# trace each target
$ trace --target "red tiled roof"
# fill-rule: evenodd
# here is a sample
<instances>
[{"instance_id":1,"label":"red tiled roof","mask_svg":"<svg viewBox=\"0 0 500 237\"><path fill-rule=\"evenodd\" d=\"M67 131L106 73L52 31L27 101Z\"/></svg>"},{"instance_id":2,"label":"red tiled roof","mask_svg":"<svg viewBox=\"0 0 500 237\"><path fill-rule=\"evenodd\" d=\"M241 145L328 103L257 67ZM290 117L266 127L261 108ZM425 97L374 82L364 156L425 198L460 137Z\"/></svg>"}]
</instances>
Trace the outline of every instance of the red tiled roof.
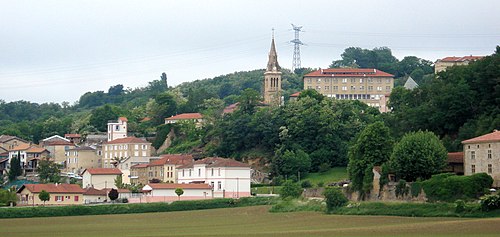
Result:
<instances>
[{"instance_id":1,"label":"red tiled roof","mask_svg":"<svg viewBox=\"0 0 500 237\"><path fill-rule=\"evenodd\" d=\"M165 183L150 183L148 184L151 188L156 189L174 189L178 188L187 189L211 189L211 186L208 184L203 183L201 184L185 184Z\"/></svg>"},{"instance_id":2,"label":"red tiled roof","mask_svg":"<svg viewBox=\"0 0 500 237\"><path fill-rule=\"evenodd\" d=\"M126 137L124 138L117 139L110 141L104 143L107 144L122 144L139 143L150 143L148 142L136 137Z\"/></svg>"},{"instance_id":3,"label":"red tiled roof","mask_svg":"<svg viewBox=\"0 0 500 237\"><path fill-rule=\"evenodd\" d=\"M118 192L119 193L131 193L131 191L127 189L121 189L120 188L116 189ZM102 189L102 191L108 192L112 189L110 188L106 188L108 189Z\"/></svg>"},{"instance_id":4,"label":"red tiled roof","mask_svg":"<svg viewBox=\"0 0 500 237\"><path fill-rule=\"evenodd\" d=\"M208 167L250 167L249 165L229 158L212 157L208 157L200 160L195 161L193 164L190 164L184 165L178 168L190 168L194 166L195 165L201 164L205 164L207 168Z\"/></svg>"},{"instance_id":5,"label":"red tiled roof","mask_svg":"<svg viewBox=\"0 0 500 237\"><path fill-rule=\"evenodd\" d=\"M44 149L46 148L35 147L31 147L27 150L25 151L28 153L41 153L48 150Z\"/></svg>"},{"instance_id":6,"label":"red tiled roof","mask_svg":"<svg viewBox=\"0 0 500 237\"><path fill-rule=\"evenodd\" d=\"M25 188L27 188L30 192L34 193L38 193L44 190L50 193L82 193L82 195L85 191L79 185L75 184L25 184L16 192L19 193Z\"/></svg>"},{"instance_id":7,"label":"red tiled roof","mask_svg":"<svg viewBox=\"0 0 500 237\"><path fill-rule=\"evenodd\" d=\"M96 189L92 187L88 187L90 188L85 189L84 195L88 195L101 196L105 196L106 194L106 190L102 190Z\"/></svg>"},{"instance_id":8,"label":"red tiled roof","mask_svg":"<svg viewBox=\"0 0 500 237\"><path fill-rule=\"evenodd\" d=\"M381 71L382 70L363 68L334 68L332 69L321 69L310 73L305 75L304 78L307 77L324 77L328 76L337 77L360 77L364 76L371 77L394 77L394 75Z\"/></svg>"},{"instance_id":9,"label":"red tiled roof","mask_svg":"<svg viewBox=\"0 0 500 237\"><path fill-rule=\"evenodd\" d=\"M198 113L185 113L181 114L169 117L170 118L165 118L165 120L173 120L190 119L201 119L203 118L202 114Z\"/></svg>"},{"instance_id":10,"label":"red tiled roof","mask_svg":"<svg viewBox=\"0 0 500 237\"><path fill-rule=\"evenodd\" d=\"M93 175L120 175L123 173L117 168L89 168L83 171L86 172L87 172Z\"/></svg>"},{"instance_id":11,"label":"red tiled roof","mask_svg":"<svg viewBox=\"0 0 500 237\"><path fill-rule=\"evenodd\" d=\"M463 141L462 140L462 144L474 143L489 142L493 142L500 141L500 131L496 131L496 129L494 132L477 137Z\"/></svg>"},{"instance_id":12,"label":"red tiled roof","mask_svg":"<svg viewBox=\"0 0 500 237\"><path fill-rule=\"evenodd\" d=\"M125 122L128 122L128 119L125 117L120 117L117 119Z\"/></svg>"},{"instance_id":13,"label":"red tiled roof","mask_svg":"<svg viewBox=\"0 0 500 237\"><path fill-rule=\"evenodd\" d=\"M485 56L475 56L469 55L471 56L457 57L446 57L442 59L441 59L437 61L450 62L458 62L473 61L478 60L484 57Z\"/></svg>"},{"instance_id":14,"label":"red tiled roof","mask_svg":"<svg viewBox=\"0 0 500 237\"><path fill-rule=\"evenodd\" d=\"M65 134L64 137L67 138L81 138L81 135L79 134Z\"/></svg>"},{"instance_id":15,"label":"red tiled roof","mask_svg":"<svg viewBox=\"0 0 500 237\"><path fill-rule=\"evenodd\" d=\"M301 92L298 92L291 94L290 97L298 97L299 96Z\"/></svg>"},{"instance_id":16,"label":"red tiled roof","mask_svg":"<svg viewBox=\"0 0 500 237\"><path fill-rule=\"evenodd\" d=\"M56 141L48 142L43 145L45 146L60 146L75 145L72 142L57 140Z\"/></svg>"},{"instance_id":17,"label":"red tiled roof","mask_svg":"<svg viewBox=\"0 0 500 237\"><path fill-rule=\"evenodd\" d=\"M151 118L149 117L144 117L144 118L139 121L142 122L146 122L151 120Z\"/></svg>"},{"instance_id":18,"label":"red tiled roof","mask_svg":"<svg viewBox=\"0 0 500 237\"><path fill-rule=\"evenodd\" d=\"M137 164L130 167L131 168L146 168L150 165L147 163L143 163L145 164Z\"/></svg>"},{"instance_id":19,"label":"red tiled roof","mask_svg":"<svg viewBox=\"0 0 500 237\"><path fill-rule=\"evenodd\" d=\"M223 109L223 114L230 113L234 112L238 107L239 106L239 102L235 103L234 103L228 106Z\"/></svg>"},{"instance_id":20,"label":"red tiled roof","mask_svg":"<svg viewBox=\"0 0 500 237\"><path fill-rule=\"evenodd\" d=\"M150 162L149 166L161 166L166 164L177 165L185 164L190 163L193 161L193 156L189 154L166 154L168 155L163 155L162 154L161 159Z\"/></svg>"},{"instance_id":21,"label":"red tiled roof","mask_svg":"<svg viewBox=\"0 0 500 237\"><path fill-rule=\"evenodd\" d=\"M29 149L32 146L29 144L23 144L25 143L21 144L17 146L10 150L8 151L20 151Z\"/></svg>"},{"instance_id":22,"label":"red tiled roof","mask_svg":"<svg viewBox=\"0 0 500 237\"><path fill-rule=\"evenodd\" d=\"M448 156L447 161L449 163L464 163L464 156L463 152L451 152L447 154L449 155Z\"/></svg>"}]
</instances>

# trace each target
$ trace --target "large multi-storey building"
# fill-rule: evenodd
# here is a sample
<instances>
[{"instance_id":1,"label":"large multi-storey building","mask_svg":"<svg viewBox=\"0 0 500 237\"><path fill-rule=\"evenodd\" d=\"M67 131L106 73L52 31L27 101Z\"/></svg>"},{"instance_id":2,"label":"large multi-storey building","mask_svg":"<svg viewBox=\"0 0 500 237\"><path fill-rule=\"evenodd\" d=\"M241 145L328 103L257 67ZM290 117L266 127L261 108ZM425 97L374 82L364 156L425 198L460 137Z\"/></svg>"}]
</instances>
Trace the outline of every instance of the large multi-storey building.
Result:
<instances>
[{"instance_id":1,"label":"large multi-storey building","mask_svg":"<svg viewBox=\"0 0 500 237\"><path fill-rule=\"evenodd\" d=\"M102 168L113 168L115 162L120 162L120 160L124 160L131 157L151 157L151 143L141 139L134 137L126 137L107 142L103 144L103 157Z\"/></svg>"},{"instance_id":2,"label":"large multi-storey building","mask_svg":"<svg viewBox=\"0 0 500 237\"><path fill-rule=\"evenodd\" d=\"M373 107L379 108L382 106L380 100L385 95L391 92L394 86L394 75L375 69L334 68L336 69L322 69L309 73L304 76L304 89L314 89L320 93L328 97L343 100L359 100L364 102Z\"/></svg>"},{"instance_id":3,"label":"large multi-storey building","mask_svg":"<svg viewBox=\"0 0 500 237\"><path fill-rule=\"evenodd\" d=\"M234 160L216 157L211 157L198 160L191 164L178 167L177 170L178 183L203 183L208 184L213 188L213 197L225 197L236 198L250 196L251 169L248 165Z\"/></svg>"},{"instance_id":4,"label":"large multi-storey building","mask_svg":"<svg viewBox=\"0 0 500 237\"><path fill-rule=\"evenodd\" d=\"M435 74L436 74L442 71L445 71L447 67L449 67L457 65L468 65L470 62L478 60L484 57L482 56L475 56L469 55L471 56L457 57L446 57L442 59L437 60L435 63Z\"/></svg>"},{"instance_id":5,"label":"large multi-storey building","mask_svg":"<svg viewBox=\"0 0 500 237\"><path fill-rule=\"evenodd\" d=\"M477 173L486 173L490 175L494 179L493 186L496 187L500 187L500 131L495 130L494 132L470 139L462 142L464 149L464 175L471 175Z\"/></svg>"},{"instance_id":6,"label":"large multi-storey building","mask_svg":"<svg viewBox=\"0 0 500 237\"><path fill-rule=\"evenodd\" d=\"M282 74L280 65L278 64L277 57L276 49L274 39L274 35L271 44L271 48L269 53L269 57L265 73L264 74L264 80L263 91L264 103L270 105L281 105L282 101L282 97L281 76Z\"/></svg>"},{"instance_id":7,"label":"large multi-storey building","mask_svg":"<svg viewBox=\"0 0 500 237\"><path fill-rule=\"evenodd\" d=\"M83 170L91 168L100 168L101 160L102 156L99 151L92 147L82 146L84 147L76 147L68 149L66 153L66 165L65 170L68 172L79 173L83 172Z\"/></svg>"}]
</instances>

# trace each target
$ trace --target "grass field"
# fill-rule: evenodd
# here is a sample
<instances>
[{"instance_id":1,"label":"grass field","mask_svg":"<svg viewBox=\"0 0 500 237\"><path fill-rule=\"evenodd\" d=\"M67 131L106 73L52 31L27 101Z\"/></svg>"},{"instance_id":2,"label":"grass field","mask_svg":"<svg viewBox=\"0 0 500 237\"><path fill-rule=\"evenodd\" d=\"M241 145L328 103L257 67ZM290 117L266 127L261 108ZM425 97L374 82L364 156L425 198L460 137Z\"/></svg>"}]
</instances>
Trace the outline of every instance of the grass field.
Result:
<instances>
[{"instance_id":1,"label":"grass field","mask_svg":"<svg viewBox=\"0 0 500 237\"><path fill-rule=\"evenodd\" d=\"M0 219L0 236L16 237L21 236L34 236L38 237L51 236L69 236L73 237L86 236L115 236L119 237L136 236L372 236L497 236L500 231L500 218L479 219L439 218L388 217L384 216L349 216L327 215L316 212L268 213L269 206L239 208L160 213L90 216L14 219Z\"/></svg>"},{"instance_id":2,"label":"grass field","mask_svg":"<svg viewBox=\"0 0 500 237\"><path fill-rule=\"evenodd\" d=\"M303 180L309 180L312 184L317 185L319 182L323 182L326 186L328 183L340 181L347 179L348 179L347 168L345 167L333 167L335 168L331 168L329 171L322 173L311 173L306 176Z\"/></svg>"}]
</instances>

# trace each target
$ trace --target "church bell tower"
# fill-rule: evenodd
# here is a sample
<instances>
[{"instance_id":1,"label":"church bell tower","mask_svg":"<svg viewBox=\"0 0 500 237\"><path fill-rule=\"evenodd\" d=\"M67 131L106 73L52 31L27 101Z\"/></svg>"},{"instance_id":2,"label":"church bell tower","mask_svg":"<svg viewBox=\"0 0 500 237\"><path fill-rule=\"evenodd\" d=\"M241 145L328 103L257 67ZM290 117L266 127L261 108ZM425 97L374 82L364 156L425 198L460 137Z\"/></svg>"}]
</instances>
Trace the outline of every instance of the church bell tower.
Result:
<instances>
[{"instance_id":1,"label":"church bell tower","mask_svg":"<svg viewBox=\"0 0 500 237\"><path fill-rule=\"evenodd\" d=\"M264 74L264 87L263 91L264 97L264 103L270 105L277 106L281 105L282 101L281 74L282 76L281 68L278 63L276 49L274 39L274 32L273 34L270 51L269 53L269 57L266 70Z\"/></svg>"}]
</instances>

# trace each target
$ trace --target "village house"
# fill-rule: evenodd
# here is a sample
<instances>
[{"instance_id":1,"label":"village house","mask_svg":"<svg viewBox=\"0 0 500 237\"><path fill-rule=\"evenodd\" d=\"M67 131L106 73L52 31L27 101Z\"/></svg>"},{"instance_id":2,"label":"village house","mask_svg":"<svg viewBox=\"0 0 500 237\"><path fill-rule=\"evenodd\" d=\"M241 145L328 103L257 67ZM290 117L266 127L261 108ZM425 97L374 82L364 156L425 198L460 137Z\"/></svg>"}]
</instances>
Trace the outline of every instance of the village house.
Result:
<instances>
[{"instance_id":1,"label":"village house","mask_svg":"<svg viewBox=\"0 0 500 237\"><path fill-rule=\"evenodd\" d=\"M26 144L22 144L15 147L9 151L9 154L7 167L10 168L11 159L15 157L20 159L21 167L25 172L31 172L35 171L38 165L40 159L46 159L50 156L50 152L47 149L39 147L35 145Z\"/></svg>"},{"instance_id":2,"label":"village house","mask_svg":"<svg viewBox=\"0 0 500 237\"><path fill-rule=\"evenodd\" d=\"M178 183L202 183L209 184L213 189L213 193L214 197L235 198L250 196L251 171L250 166L244 163L236 161L232 159L228 159L216 157L211 157L198 160L191 164L178 167L177 170Z\"/></svg>"},{"instance_id":3,"label":"village house","mask_svg":"<svg viewBox=\"0 0 500 237\"><path fill-rule=\"evenodd\" d=\"M110 168L115 167L113 163L118 162L127 158L132 157L151 157L151 143L141 139L134 137L125 137L109 141L103 144L103 154L104 152L102 167L105 168ZM126 168L129 169L129 167Z\"/></svg>"},{"instance_id":4,"label":"village house","mask_svg":"<svg viewBox=\"0 0 500 237\"><path fill-rule=\"evenodd\" d=\"M138 156L133 156L131 157L127 157L118 161L114 161L112 162L113 166L121 170L123 174L122 175L122 182L125 183L130 184L131 182L131 178L130 180L131 174L131 167L132 167L138 164L143 164L148 163L152 160L156 160L160 157L146 156L147 157Z\"/></svg>"},{"instance_id":5,"label":"village house","mask_svg":"<svg viewBox=\"0 0 500 237\"><path fill-rule=\"evenodd\" d=\"M444 170L444 172L448 172L457 174L458 175L464 175L464 157L463 152L449 152L447 158L447 166Z\"/></svg>"},{"instance_id":6,"label":"village house","mask_svg":"<svg viewBox=\"0 0 500 237\"><path fill-rule=\"evenodd\" d=\"M197 127L201 127L202 124L204 120L203 119L203 115L199 113L182 113L184 114L179 114L174 116L168 117L170 118L165 118L165 124L170 124L182 122L193 122L195 123Z\"/></svg>"},{"instance_id":7,"label":"village house","mask_svg":"<svg viewBox=\"0 0 500 237\"><path fill-rule=\"evenodd\" d=\"M80 134L66 134L65 133L64 138L69 140L72 143L76 144L80 144L81 142L81 138L82 138Z\"/></svg>"},{"instance_id":8,"label":"village house","mask_svg":"<svg viewBox=\"0 0 500 237\"><path fill-rule=\"evenodd\" d=\"M87 188L92 187L96 189L117 188L115 184L115 180L118 176L123 174L119 169L115 168L88 168L83 171L82 176L83 180L82 181L82 187Z\"/></svg>"},{"instance_id":9,"label":"village house","mask_svg":"<svg viewBox=\"0 0 500 237\"><path fill-rule=\"evenodd\" d=\"M99 156L97 151L95 148L86 146L81 147L77 147L71 148L66 151L66 165L64 170L67 172L71 172L77 174L81 173L84 170L90 168L101 168L101 156Z\"/></svg>"},{"instance_id":10,"label":"village house","mask_svg":"<svg viewBox=\"0 0 500 237\"><path fill-rule=\"evenodd\" d=\"M435 74L436 74L447 69L445 68L451 67L457 65L467 65L471 62L481 59L484 56L475 56L469 55L471 56L457 57L446 57L442 59L437 60L434 65L435 69Z\"/></svg>"},{"instance_id":11,"label":"village house","mask_svg":"<svg viewBox=\"0 0 500 237\"><path fill-rule=\"evenodd\" d=\"M107 125L107 142L112 141L117 139L126 138L127 136L127 122L128 122L127 118L123 117L119 117L117 121L109 121Z\"/></svg>"},{"instance_id":12,"label":"village house","mask_svg":"<svg viewBox=\"0 0 500 237\"><path fill-rule=\"evenodd\" d=\"M0 147L8 151L19 145L25 144L30 145L31 143L23 139L19 138L15 136L4 135L0 135Z\"/></svg>"},{"instance_id":13,"label":"village house","mask_svg":"<svg viewBox=\"0 0 500 237\"><path fill-rule=\"evenodd\" d=\"M177 183L177 173L176 169L180 166L190 164L193 162L193 155L184 154L169 154L167 155L163 155L157 160L153 160L147 164L139 164L131 167L131 175L130 177L131 183L137 184L138 183L146 184L155 179L167 183Z\"/></svg>"},{"instance_id":14,"label":"village house","mask_svg":"<svg viewBox=\"0 0 500 237\"><path fill-rule=\"evenodd\" d=\"M51 160L58 164L63 165L63 168L66 164L66 155L68 150L73 148L76 146L68 140L63 138L64 140L57 139L53 139L41 142L42 146L50 152ZM61 139L62 137L57 136Z\"/></svg>"},{"instance_id":15,"label":"village house","mask_svg":"<svg viewBox=\"0 0 500 237\"><path fill-rule=\"evenodd\" d=\"M470 175L483 172L489 174L494 180L493 187L500 187L500 131L495 130L491 133L463 141L462 142L464 149L464 175Z\"/></svg>"},{"instance_id":16,"label":"village house","mask_svg":"<svg viewBox=\"0 0 500 237\"><path fill-rule=\"evenodd\" d=\"M79 205L83 203L83 197L84 191L79 185L75 184L59 184L24 184L17 192L19 199L18 205L44 205L43 201L39 199L39 194L43 189L50 194L50 199L44 203L47 205Z\"/></svg>"},{"instance_id":17,"label":"village house","mask_svg":"<svg viewBox=\"0 0 500 237\"><path fill-rule=\"evenodd\" d=\"M83 193L84 204L88 204L103 203L109 201L109 199L108 195L111 189L97 189L90 187L86 188L84 194ZM117 189L117 190L119 194L118 199L129 198L131 197L131 191L127 189Z\"/></svg>"}]
</instances>

